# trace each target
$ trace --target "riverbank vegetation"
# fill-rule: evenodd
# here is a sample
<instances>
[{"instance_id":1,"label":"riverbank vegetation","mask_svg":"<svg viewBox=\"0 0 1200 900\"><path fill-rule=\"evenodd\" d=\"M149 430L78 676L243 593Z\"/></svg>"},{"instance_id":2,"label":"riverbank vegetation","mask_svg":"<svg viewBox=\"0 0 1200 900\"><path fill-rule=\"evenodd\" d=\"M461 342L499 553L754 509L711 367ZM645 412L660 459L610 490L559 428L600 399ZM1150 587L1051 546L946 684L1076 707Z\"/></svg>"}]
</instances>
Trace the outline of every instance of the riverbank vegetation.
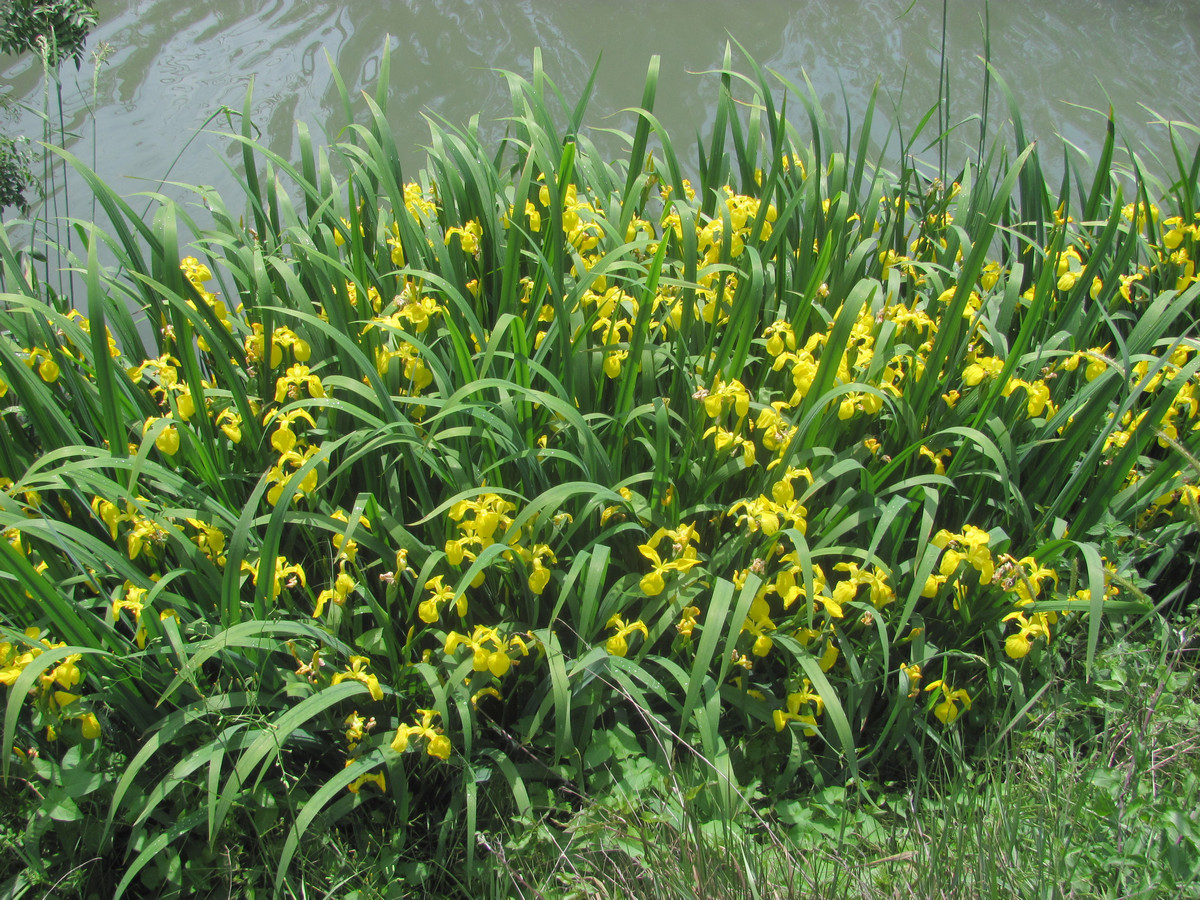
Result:
<instances>
[{"instance_id":1,"label":"riverbank vegetation","mask_svg":"<svg viewBox=\"0 0 1200 900\"><path fill-rule=\"evenodd\" d=\"M1174 125L1169 169L1120 153L1111 121L1098 159L1071 152L1052 187L1013 107L1010 148L979 123L978 139L895 122L882 151L873 146L874 103L852 137L835 135L808 90L731 59L714 76L715 126L690 150L655 120L656 63L619 154L597 151L585 126L586 99L568 103L536 64L530 80L508 73L514 115L500 147L434 121L427 168L404 173L386 110L386 58L380 88L337 138L322 148L301 125L298 162L273 154L242 117L243 198L197 188L191 207L160 197L148 221L65 151L108 219L74 223L77 296L56 293L3 231L0 360L0 602L6 885L10 895L483 896L1148 896L1197 884L1193 637L1200 464L1196 256L1200 227L1195 128Z\"/></svg>"}]
</instances>

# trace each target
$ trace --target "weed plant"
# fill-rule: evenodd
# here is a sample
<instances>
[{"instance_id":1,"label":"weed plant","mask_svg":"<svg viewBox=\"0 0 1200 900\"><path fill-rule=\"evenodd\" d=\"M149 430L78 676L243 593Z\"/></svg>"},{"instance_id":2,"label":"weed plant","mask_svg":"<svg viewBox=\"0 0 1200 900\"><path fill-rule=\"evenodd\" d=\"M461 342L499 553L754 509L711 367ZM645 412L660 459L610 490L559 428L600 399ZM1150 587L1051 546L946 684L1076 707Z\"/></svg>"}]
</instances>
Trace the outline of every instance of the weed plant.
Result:
<instances>
[{"instance_id":1,"label":"weed plant","mask_svg":"<svg viewBox=\"0 0 1200 900\"><path fill-rule=\"evenodd\" d=\"M98 21L94 0L13 0L0 9L0 52L15 55L30 53L38 59L43 75L44 94L41 109L26 107L42 120L43 144L65 148L73 135L67 131L64 105L62 67L70 59L78 72L83 63L87 37ZM0 215L10 206L24 216L35 216L28 226L37 240L70 246L72 218L65 161L58 161L47 151L33 152L25 137L14 140L0 134ZM61 267L52 278L50 256L31 246L34 258L42 261L44 297L61 311L72 305L72 289L64 281ZM104 43L92 55L93 64L89 110L95 107L100 68L113 49ZM33 203L25 194L32 190L38 197ZM42 208L49 194L49 211ZM90 213L94 219L97 210L93 203ZM93 167L97 147L93 141ZM32 173L40 167L40 180Z\"/></svg>"},{"instance_id":2,"label":"weed plant","mask_svg":"<svg viewBox=\"0 0 1200 900\"><path fill-rule=\"evenodd\" d=\"M244 217L213 192L196 188L204 218L163 197L149 222L65 150L112 224L110 232L75 221L78 255L60 247L87 290L67 307L51 302L26 253L0 239L0 530L5 823L23 833L7 885L14 894L59 883L86 895L340 892L350 880L363 896L476 889L497 873L496 822L564 823L591 798L638 798L670 782L688 802L663 807L683 839L735 823L750 799L785 811L797 796L865 797L902 776L920 778L1003 733L1015 740L1042 716L1064 659L1089 670L1103 647L1104 621L1193 600L1200 417L1194 260L1200 229L1194 128L1172 125L1173 174L1119 165L1112 121L1099 160L1072 158L1052 191L1012 109L1018 151L960 152L953 133L893 132L901 149L894 172L869 152L873 102L856 141L835 139L808 87L774 82L749 58L743 75L727 58L715 81L717 121L689 165L655 118L656 60L621 159L598 154L583 128L587 97L569 105L536 62L530 80L508 72L514 114L501 147L482 147L473 132L432 122L428 166L411 178L402 173L383 87L329 148L300 126L297 164L256 143L243 116ZM915 159L927 144L962 166L940 178Z\"/></svg>"}]
</instances>

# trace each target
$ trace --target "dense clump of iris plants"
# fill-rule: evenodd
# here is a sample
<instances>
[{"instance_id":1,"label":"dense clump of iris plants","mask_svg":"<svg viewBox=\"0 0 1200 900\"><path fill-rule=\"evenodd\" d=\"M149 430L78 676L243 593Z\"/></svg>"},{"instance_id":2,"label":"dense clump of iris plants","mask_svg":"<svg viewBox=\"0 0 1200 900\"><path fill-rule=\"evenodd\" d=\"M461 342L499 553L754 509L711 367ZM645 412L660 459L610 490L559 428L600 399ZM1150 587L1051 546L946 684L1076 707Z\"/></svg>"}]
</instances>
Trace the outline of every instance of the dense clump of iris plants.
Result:
<instances>
[{"instance_id":1,"label":"dense clump of iris plants","mask_svg":"<svg viewBox=\"0 0 1200 900\"><path fill-rule=\"evenodd\" d=\"M330 148L318 148L301 126L298 165L242 134L246 215L201 188L202 211L159 197L151 223L72 158L111 221L108 232L77 222L79 296L55 296L5 236L0 324L0 611L4 778L23 787L26 863L45 877L49 842L116 893L162 884L183 866L220 868L242 834L275 847L274 887L286 888L312 834L333 830L408 847L414 859L461 852L468 876L478 861L476 833L499 816L528 815L610 791L630 754L692 780L715 812L743 789L782 799L831 783L863 786L969 750L979 734L1022 727L1063 652L1096 653L1102 619L1186 599L1199 512L1198 156L1178 150L1173 179L1117 165L1112 122L1099 161L1072 158L1052 191L1033 146L974 154L954 173L914 162L920 133L893 132L894 172L861 140L841 151L810 93L733 70L726 59L711 133L687 162L653 116L656 63L617 161L598 151L540 67L530 81L508 74L515 112L500 147L434 123L427 168L404 176L382 90ZM945 159L958 147L953 133L938 138ZM807 111L807 135L787 116Z\"/></svg>"}]
</instances>

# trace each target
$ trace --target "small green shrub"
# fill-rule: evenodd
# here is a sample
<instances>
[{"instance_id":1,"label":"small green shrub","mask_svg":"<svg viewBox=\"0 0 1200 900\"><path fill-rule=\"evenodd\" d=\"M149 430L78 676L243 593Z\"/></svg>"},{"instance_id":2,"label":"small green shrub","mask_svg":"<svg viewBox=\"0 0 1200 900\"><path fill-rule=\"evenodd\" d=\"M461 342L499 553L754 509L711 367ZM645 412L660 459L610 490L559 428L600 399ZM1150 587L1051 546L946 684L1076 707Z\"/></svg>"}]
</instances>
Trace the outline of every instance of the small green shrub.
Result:
<instances>
[{"instance_id":1,"label":"small green shrub","mask_svg":"<svg viewBox=\"0 0 1200 900\"><path fill-rule=\"evenodd\" d=\"M28 209L28 203L25 193L36 185L31 169L32 154L16 140L0 135L0 211L12 207L23 213Z\"/></svg>"}]
</instances>

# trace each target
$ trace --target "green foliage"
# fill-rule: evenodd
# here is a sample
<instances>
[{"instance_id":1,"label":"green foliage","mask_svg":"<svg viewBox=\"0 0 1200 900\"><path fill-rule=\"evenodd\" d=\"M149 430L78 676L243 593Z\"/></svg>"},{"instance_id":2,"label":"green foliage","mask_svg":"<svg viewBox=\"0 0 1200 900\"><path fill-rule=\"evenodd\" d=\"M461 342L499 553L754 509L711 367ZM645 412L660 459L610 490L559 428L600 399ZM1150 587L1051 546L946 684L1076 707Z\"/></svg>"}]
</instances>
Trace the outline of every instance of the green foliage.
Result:
<instances>
[{"instance_id":1,"label":"green foliage","mask_svg":"<svg viewBox=\"0 0 1200 900\"><path fill-rule=\"evenodd\" d=\"M94 0L7 0L0 10L0 52L15 54L25 52L46 53L51 68L58 69L64 60L73 59L78 69L82 63L86 38L98 20Z\"/></svg>"},{"instance_id":2,"label":"green foliage","mask_svg":"<svg viewBox=\"0 0 1200 900\"><path fill-rule=\"evenodd\" d=\"M32 153L23 146L23 142L0 135L0 211L11 206L23 213L29 208L25 193L36 186L31 169Z\"/></svg>"},{"instance_id":3,"label":"green foliage","mask_svg":"<svg viewBox=\"0 0 1200 900\"><path fill-rule=\"evenodd\" d=\"M716 819L706 815L684 773L640 787L635 800L618 792L594 799L564 821L548 817L485 837L499 878L488 896L503 897L515 891L538 897L711 898L859 897L868 900L905 896L957 898L1171 898L1195 894L1200 879L1198 741L1194 727L1198 695L1193 645L1195 606L1182 630L1177 619L1150 617L1105 648L1097 659L1092 683L1083 678L1080 663L1069 663L1053 677L1034 710L1033 724L1010 740L1001 735L990 751L955 771L937 770L905 789L892 784L867 797L835 786L794 798L744 796L733 813Z\"/></svg>"},{"instance_id":4,"label":"green foliage","mask_svg":"<svg viewBox=\"0 0 1200 900\"><path fill-rule=\"evenodd\" d=\"M634 797L661 788L674 839L702 849L714 822L737 828L749 797L806 822L794 798L815 790L861 802L879 785L966 757L977 742L1026 730L1067 652L1089 666L1102 651L1104 619L1148 611L1147 593L1185 603L1191 572L1171 559L1196 539L1198 498L1191 463L1200 452L1194 194L1179 186L1200 163L1181 153L1171 190L1112 165L1112 128L1102 168L1054 196L1041 178L1035 147L966 159L954 180L934 179L910 154L922 130L903 136L900 170L836 149L812 93L722 67L714 132L699 145L694 184L652 112L658 63L651 64L627 155L610 162L582 130L587 98L569 106L536 59L531 80L506 72L515 112L503 147L432 122L429 166L410 180L402 173L382 89L327 149L301 128L298 163L254 141L247 97L242 123L245 216L202 188L205 219L162 197L150 222L68 152L56 152L82 175L113 229L79 228L81 295L57 304L0 231L0 531L5 777L26 766L69 766L96 780L82 851L109 860L86 884L104 895L215 889L210 864L247 892L303 893L335 869L314 835L365 854L361 876L428 891L460 876L470 890L498 873L479 841L500 821L536 822L563 797ZM812 128L804 139L785 112L800 103Z\"/></svg>"}]
</instances>

